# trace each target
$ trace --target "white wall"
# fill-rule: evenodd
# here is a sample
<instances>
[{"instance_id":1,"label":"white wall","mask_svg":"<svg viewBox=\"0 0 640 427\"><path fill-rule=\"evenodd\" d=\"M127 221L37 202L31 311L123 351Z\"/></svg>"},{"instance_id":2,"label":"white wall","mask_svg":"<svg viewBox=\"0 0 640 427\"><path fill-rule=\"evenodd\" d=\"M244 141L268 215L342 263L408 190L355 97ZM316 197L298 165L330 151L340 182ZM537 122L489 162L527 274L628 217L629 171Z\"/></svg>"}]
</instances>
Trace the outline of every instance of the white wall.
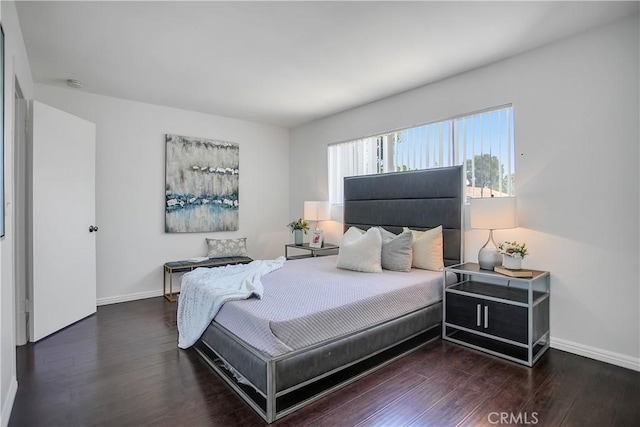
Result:
<instances>
[{"instance_id":1,"label":"white wall","mask_svg":"<svg viewBox=\"0 0 640 427\"><path fill-rule=\"evenodd\" d=\"M36 84L35 99L97 124L96 157L96 224L100 227L97 236L97 295L99 303L107 303L162 294L162 266L164 262L206 255L205 237L222 238L247 237L248 254L254 258L274 258L283 254L283 246L290 238L285 226L288 222L289 150L289 133L287 129L91 94L78 90ZM164 174L166 133L215 139L240 143L240 197L239 230L235 232L168 234L164 232Z\"/></svg>"},{"instance_id":2,"label":"white wall","mask_svg":"<svg viewBox=\"0 0 640 427\"><path fill-rule=\"evenodd\" d=\"M33 82L14 2L2 1L0 5L0 15L5 37L4 90L4 142L5 192L5 225L6 235L0 241L0 425L7 425L17 389L16 371L14 321L14 286L13 229L13 154L14 102L15 82L17 78L25 96L31 96L33 92Z\"/></svg>"},{"instance_id":3,"label":"white wall","mask_svg":"<svg viewBox=\"0 0 640 427\"><path fill-rule=\"evenodd\" d=\"M241 193L240 230L236 233L210 233L219 237L248 236L250 256L267 259L282 254L282 245L292 238L283 225L302 214L302 201L327 198L326 144L513 102L516 114L517 176L521 229L497 232L497 239L517 238L526 241L532 252L524 266L552 271L552 333L554 346L638 369L640 352L639 309L639 195L638 18L636 17L453 78L300 127L292 132L290 149L288 130L230 119L92 95L81 92L38 85L36 99L95 122L98 130L97 159L98 299L108 302L159 294L162 281L161 266L164 261L205 253L204 234L171 235L163 233L164 133L173 133L230 140L241 144ZM1 1L0 14L5 35L5 170L6 202L11 203L13 183L13 105L14 75L19 81L26 98L33 98L33 83L13 2ZM7 425L16 389L12 244L10 233L0 243L0 422ZM473 261L486 233L468 231L465 257ZM338 239L339 223L322 223ZM12 223L12 211L7 210L7 227Z\"/></svg>"},{"instance_id":4,"label":"white wall","mask_svg":"<svg viewBox=\"0 0 640 427\"><path fill-rule=\"evenodd\" d=\"M296 128L291 133L291 176L290 217L298 216L304 200L327 199L327 144L450 117L512 102L515 111L516 175L520 228L495 232L497 240L517 239L527 242L531 255L525 259L524 267L549 270L552 274L551 330L552 346L640 370L639 219L639 24L636 16L482 68ZM474 262L487 233L475 230L466 232L465 258ZM340 224L328 223L331 241L339 240Z\"/></svg>"}]
</instances>

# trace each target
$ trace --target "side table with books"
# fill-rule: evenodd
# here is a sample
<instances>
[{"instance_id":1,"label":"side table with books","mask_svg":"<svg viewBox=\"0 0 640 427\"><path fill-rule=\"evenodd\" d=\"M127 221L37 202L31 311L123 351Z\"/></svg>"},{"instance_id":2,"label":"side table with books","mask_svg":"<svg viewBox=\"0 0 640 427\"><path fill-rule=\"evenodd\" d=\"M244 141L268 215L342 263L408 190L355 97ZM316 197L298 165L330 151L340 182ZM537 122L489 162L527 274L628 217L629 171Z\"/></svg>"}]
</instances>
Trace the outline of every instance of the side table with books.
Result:
<instances>
[{"instance_id":1,"label":"side table with books","mask_svg":"<svg viewBox=\"0 0 640 427\"><path fill-rule=\"evenodd\" d=\"M550 273L545 271L527 270L511 270L502 274L496 271L480 269L477 263L465 263L444 268L446 274L455 273L457 278L456 283L448 284L444 279L443 306L443 338L447 340L514 361L531 367L545 352L549 347L550 342L549 319L550 295Z\"/></svg>"}]
</instances>

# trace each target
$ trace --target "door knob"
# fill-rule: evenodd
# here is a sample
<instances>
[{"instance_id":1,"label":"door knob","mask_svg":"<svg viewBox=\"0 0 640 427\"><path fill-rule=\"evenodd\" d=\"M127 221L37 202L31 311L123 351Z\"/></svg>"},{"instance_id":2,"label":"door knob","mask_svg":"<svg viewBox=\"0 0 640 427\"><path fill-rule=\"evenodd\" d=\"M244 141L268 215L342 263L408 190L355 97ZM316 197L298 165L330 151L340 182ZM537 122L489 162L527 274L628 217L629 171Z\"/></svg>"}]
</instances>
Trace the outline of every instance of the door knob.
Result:
<instances>
[{"instance_id":1,"label":"door knob","mask_svg":"<svg viewBox=\"0 0 640 427\"><path fill-rule=\"evenodd\" d=\"M98 230L98 226L91 225L89 228L89 232L97 232Z\"/></svg>"}]
</instances>

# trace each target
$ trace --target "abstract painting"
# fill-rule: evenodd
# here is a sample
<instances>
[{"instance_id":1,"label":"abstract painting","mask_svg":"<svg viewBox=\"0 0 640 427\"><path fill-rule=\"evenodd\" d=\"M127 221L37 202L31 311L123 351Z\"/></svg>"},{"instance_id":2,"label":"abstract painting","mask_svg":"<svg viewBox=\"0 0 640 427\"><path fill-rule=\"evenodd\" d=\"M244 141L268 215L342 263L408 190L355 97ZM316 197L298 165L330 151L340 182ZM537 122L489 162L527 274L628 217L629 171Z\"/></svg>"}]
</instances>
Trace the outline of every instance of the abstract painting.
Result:
<instances>
[{"instance_id":1,"label":"abstract painting","mask_svg":"<svg viewBox=\"0 0 640 427\"><path fill-rule=\"evenodd\" d=\"M166 139L165 200L165 233L230 231L238 230L239 192L239 145L235 143L167 134Z\"/></svg>"}]
</instances>

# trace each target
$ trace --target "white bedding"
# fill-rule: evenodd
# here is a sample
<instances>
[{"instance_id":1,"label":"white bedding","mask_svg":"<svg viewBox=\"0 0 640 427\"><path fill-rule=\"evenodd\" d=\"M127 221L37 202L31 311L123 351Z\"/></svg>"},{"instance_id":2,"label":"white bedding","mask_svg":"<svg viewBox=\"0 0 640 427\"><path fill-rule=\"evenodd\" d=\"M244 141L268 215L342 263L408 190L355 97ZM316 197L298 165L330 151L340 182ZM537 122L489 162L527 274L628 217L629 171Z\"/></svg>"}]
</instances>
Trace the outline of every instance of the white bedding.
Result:
<instances>
[{"instance_id":1,"label":"white bedding","mask_svg":"<svg viewBox=\"0 0 640 427\"><path fill-rule=\"evenodd\" d=\"M179 348L188 348L198 340L223 305L229 301L245 299L254 295L261 299L263 292L261 277L284 266L285 260L284 256L274 260L259 260L246 264L231 265L214 268L198 268L184 275L181 282L181 292L179 297L177 313L178 343Z\"/></svg>"},{"instance_id":2,"label":"white bedding","mask_svg":"<svg viewBox=\"0 0 640 427\"><path fill-rule=\"evenodd\" d=\"M252 299L227 302L213 319L253 347L270 356L278 356L332 338L344 335L358 330L408 313L442 300L442 287L443 273L416 269L408 273L384 270L380 273L364 273L338 269L336 265L336 256L328 256L286 262L282 268L263 277L264 292L261 300Z\"/></svg>"}]
</instances>

